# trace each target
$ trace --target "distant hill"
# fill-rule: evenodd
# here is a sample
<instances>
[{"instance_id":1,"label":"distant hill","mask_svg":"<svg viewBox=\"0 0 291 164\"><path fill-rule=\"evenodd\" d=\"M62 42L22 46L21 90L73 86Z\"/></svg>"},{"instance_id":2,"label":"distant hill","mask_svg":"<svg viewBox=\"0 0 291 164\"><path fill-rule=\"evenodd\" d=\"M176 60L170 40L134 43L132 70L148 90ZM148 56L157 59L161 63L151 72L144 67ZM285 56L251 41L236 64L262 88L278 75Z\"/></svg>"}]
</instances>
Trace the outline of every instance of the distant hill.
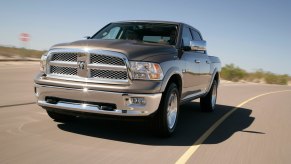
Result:
<instances>
[{"instance_id":1,"label":"distant hill","mask_svg":"<svg viewBox=\"0 0 291 164\"><path fill-rule=\"evenodd\" d=\"M42 51L30 49L20 48L10 47L0 46L0 56L11 57L17 56L21 57L25 57L40 58L42 54L43 54L47 51Z\"/></svg>"}]
</instances>

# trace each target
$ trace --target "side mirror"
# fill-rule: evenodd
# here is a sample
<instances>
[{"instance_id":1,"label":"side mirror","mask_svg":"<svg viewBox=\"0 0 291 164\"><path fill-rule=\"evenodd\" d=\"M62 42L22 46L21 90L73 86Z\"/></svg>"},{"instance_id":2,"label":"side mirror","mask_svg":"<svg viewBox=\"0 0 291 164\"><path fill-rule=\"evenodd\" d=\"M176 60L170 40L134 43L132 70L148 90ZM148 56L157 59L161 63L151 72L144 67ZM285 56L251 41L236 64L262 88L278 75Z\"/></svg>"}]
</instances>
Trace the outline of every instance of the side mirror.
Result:
<instances>
[{"instance_id":1,"label":"side mirror","mask_svg":"<svg viewBox=\"0 0 291 164\"><path fill-rule=\"evenodd\" d=\"M92 38L89 36L84 36L83 38L88 39Z\"/></svg>"},{"instance_id":2,"label":"side mirror","mask_svg":"<svg viewBox=\"0 0 291 164\"><path fill-rule=\"evenodd\" d=\"M190 44L191 50L196 51L206 51L206 41L202 40L203 41L196 41L192 40L191 42L190 40Z\"/></svg>"}]
</instances>

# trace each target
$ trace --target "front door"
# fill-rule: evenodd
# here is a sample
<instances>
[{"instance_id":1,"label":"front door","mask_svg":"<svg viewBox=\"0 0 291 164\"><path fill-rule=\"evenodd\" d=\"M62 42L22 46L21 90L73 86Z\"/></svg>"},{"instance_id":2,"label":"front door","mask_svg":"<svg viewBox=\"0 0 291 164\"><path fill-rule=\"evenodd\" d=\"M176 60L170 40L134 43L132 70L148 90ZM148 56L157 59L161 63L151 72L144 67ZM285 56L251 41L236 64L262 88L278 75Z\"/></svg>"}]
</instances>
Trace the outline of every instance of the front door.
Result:
<instances>
[{"instance_id":1,"label":"front door","mask_svg":"<svg viewBox=\"0 0 291 164\"><path fill-rule=\"evenodd\" d=\"M193 51L184 51L181 60L183 60L186 65L185 64L186 69L182 70L183 71L183 75L184 81L183 79L184 92L185 90L184 95L181 96L185 98L190 98L196 95L200 92L201 92L200 72L200 68L199 67L200 63L198 62L199 54L198 54ZM182 33L182 37L183 47L186 46L190 46L190 41L192 40L192 36L189 28L188 27L184 27Z\"/></svg>"}]
</instances>

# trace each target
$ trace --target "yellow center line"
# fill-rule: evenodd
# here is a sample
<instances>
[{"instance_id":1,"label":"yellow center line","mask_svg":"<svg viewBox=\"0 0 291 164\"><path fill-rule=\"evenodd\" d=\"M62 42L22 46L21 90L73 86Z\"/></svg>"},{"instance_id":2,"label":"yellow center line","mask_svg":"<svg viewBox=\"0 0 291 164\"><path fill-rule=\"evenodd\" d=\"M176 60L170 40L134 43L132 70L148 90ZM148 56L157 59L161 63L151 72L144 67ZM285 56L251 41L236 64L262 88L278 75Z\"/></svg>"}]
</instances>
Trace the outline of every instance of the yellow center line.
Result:
<instances>
[{"instance_id":1,"label":"yellow center line","mask_svg":"<svg viewBox=\"0 0 291 164\"><path fill-rule=\"evenodd\" d=\"M247 100L241 103L235 107L230 110L230 111L225 114L209 128L194 144L188 148L186 152L176 161L176 164L183 164L187 162L190 158L197 150L200 146L210 135L217 127L237 109L248 103L253 100L257 99L257 98L271 94L285 92L291 91L291 90L284 90L280 91L270 92L258 95Z\"/></svg>"}]
</instances>

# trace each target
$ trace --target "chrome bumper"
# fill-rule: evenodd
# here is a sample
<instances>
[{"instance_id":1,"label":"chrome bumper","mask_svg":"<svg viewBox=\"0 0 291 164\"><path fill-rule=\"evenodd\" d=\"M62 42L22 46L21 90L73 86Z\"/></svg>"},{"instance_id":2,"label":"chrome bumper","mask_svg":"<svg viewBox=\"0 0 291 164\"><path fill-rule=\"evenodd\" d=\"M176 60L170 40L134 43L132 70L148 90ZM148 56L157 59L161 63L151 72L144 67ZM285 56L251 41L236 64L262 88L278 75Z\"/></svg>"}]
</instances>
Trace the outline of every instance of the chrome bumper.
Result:
<instances>
[{"instance_id":1,"label":"chrome bumper","mask_svg":"<svg viewBox=\"0 0 291 164\"><path fill-rule=\"evenodd\" d=\"M102 114L124 116L147 116L153 113L158 109L160 101L161 101L162 93L150 94L139 94L121 93L104 91L88 90L87 88L81 89L70 88L51 86L35 84L35 92L37 99L37 104L43 107L48 107L74 111ZM102 110L99 105L96 105L88 103L87 102L115 104L117 109L109 110ZM146 103L144 104L131 104L129 100L132 97L143 97ZM56 103L51 103L46 100L47 97L55 97L59 98L63 100ZM68 102L64 101L67 100L76 100L84 103Z\"/></svg>"}]
</instances>

